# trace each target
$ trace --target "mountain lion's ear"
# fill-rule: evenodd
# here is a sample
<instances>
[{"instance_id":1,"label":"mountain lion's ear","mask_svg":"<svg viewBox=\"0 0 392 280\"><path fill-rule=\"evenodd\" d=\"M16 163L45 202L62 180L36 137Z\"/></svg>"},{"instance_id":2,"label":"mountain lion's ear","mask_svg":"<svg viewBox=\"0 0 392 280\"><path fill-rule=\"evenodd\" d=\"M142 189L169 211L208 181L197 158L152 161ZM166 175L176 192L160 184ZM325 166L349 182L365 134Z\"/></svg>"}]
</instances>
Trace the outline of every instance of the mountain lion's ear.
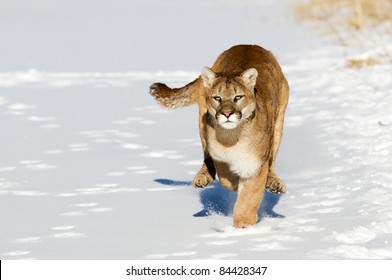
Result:
<instances>
[{"instance_id":1,"label":"mountain lion's ear","mask_svg":"<svg viewBox=\"0 0 392 280\"><path fill-rule=\"evenodd\" d=\"M258 73L256 69L255 68L251 68L246 70L241 74L241 76L246 86L251 87L249 88L254 88L256 83L256 80L258 76Z\"/></svg>"},{"instance_id":2,"label":"mountain lion's ear","mask_svg":"<svg viewBox=\"0 0 392 280\"><path fill-rule=\"evenodd\" d=\"M205 88L211 88L217 76L211 69L207 67L203 67L202 71L201 76L203 80L203 84Z\"/></svg>"}]
</instances>

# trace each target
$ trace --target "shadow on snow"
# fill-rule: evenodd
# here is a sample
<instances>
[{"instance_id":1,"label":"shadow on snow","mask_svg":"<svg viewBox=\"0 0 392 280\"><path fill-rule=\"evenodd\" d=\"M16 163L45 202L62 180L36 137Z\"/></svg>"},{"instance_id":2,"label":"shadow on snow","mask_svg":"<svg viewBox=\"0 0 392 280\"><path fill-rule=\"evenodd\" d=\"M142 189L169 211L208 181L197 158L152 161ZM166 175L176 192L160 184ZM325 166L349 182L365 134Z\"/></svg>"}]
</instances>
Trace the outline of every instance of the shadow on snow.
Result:
<instances>
[{"instance_id":1,"label":"shadow on snow","mask_svg":"<svg viewBox=\"0 0 392 280\"><path fill-rule=\"evenodd\" d=\"M200 201L203 207L203 209L192 216L197 217L205 217L213 214L217 214L225 216L232 216L234 206L237 196L237 192L232 191L225 189L219 182L215 182L200 191ZM258 222L265 217L276 218L283 218L286 216L276 213L273 209L278 203L281 196L265 191L263 200L258 210ZM156 179L154 181L164 185L173 186L192 186L192 181L179 181L167 179Z\"/></svg>"}]
</instances>

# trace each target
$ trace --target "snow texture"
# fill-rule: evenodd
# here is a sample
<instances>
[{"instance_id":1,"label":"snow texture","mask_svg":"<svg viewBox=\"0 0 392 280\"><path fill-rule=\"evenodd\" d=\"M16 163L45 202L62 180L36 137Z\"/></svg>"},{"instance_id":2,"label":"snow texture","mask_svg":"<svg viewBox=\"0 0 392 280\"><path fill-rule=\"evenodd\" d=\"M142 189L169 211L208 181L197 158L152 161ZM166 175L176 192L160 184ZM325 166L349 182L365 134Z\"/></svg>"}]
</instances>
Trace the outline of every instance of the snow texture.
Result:
<instances>
[{"instance_id":1,"label":"snow texture","mask_svg":"<svg viewBox=\"0 0 392 280\"><path fill-rule=\"evenodd\" d=\"M294 19L290 7L293 1L182 1L178 0L164 1L40 1L4 0L0 10L0 125L0 259L388 259L392 258L392 65L387 63L352 71L344 66L346 49L316 35ZM202 190L191 188L191 182L203 159L198 131L196 106L173 111L161 109L147 92L152 82L164 82L171 86L180 86L196 78L203 66L210 66L220 52L238 43L259 44L275 53L291 86L291 94L285 122L284 137L277 161L277 171L287 184L289 193L282 195L266 193L259 211L260 221L256 226L245 229L232 228L232 210L237 194L226 190L217 182ZM369 54L381 47L372 44L371 38L360 46ZM384 50L392 51L391 38L383 38Z\"/></svg>"}]
</instances>

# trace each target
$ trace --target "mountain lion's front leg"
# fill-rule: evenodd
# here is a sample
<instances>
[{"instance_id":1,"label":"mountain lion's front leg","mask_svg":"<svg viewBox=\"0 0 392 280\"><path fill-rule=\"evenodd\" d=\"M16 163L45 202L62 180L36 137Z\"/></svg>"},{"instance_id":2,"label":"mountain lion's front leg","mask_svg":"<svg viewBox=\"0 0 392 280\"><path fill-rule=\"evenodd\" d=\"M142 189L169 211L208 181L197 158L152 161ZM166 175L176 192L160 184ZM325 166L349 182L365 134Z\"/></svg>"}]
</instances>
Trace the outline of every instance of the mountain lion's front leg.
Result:
<instances>
[{"instance_id":1,"label":"mountain lion's front leg","mask_svg":"<svg viewBox=\"0 0 392 280\"><path fill-rule=\"evenodd\" d=\"M262 166L258 174L252 177L244 179L240 179L238 191L238 195L237 200L234 207L234 226L238 228L244 228L248 226L255 225L257 221L257 211L264 194L265 186L266 184L269 166L268 161L262 164Z\"/></svg>"},{"instance_id":2,"label":"mountain lion's front leg","mask_svg":"<svg viewBox=\"0 0 392 280\"><path fill-rule=\"evenodd\" d=\"M207 186L207 185L215 180L215 173L216 173L214 165L212 159L208 155L205 159L201 168L196 175L192 182L193 186L199 188L203 188Z\"/></svg>"},{"instance_id":3,"label":"mountain lion's front leg","mask_svg":"<svg viewBox=\"0 0 392 280\"><path fill-rule=\"evenodd\" d=\"M215 180L216 170L212 159L207 150L206 128L206 108L205 99L199 98L198 104L199 106L199 130L204 156L204 160L203 164L201 168L196 175L192 182L193 186L199 188L203 188L207 186L207 185Z\"/></svg>"}]
</instances>

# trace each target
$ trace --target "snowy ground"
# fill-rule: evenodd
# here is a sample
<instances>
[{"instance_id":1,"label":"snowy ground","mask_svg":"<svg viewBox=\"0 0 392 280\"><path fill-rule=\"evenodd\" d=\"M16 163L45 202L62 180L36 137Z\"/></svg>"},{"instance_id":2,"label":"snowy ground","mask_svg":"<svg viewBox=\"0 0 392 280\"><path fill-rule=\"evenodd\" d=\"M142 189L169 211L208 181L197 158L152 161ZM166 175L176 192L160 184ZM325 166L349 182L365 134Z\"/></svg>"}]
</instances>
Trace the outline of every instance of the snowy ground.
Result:
<instances>
[{"instance_id":1,"label":"snowy ground","mask_svg":"<svg viewBox=\"0 0 392 280\"><path fill-rule=\"evenodd\" d=\"M36 0L27 7L18 0L5 0L0 5L1 57L0 74L0 259L359 259L392 259L392 96L391 63L358 70L344 68L346 49L318 37L294 20L289 7L290 1L160 1L103 1L65 1L58 3ZM225 190L217 183L204 190L193 189L190 183L202 160L197 124L197 107L171 111L162 110L148 94L148 85L160 81L175 87L195 79L202 66L210 65L221 51L239 43L255 43L275 51L291 86L291 96L286 118L284 138L278 158L277 170L290 189L286 195L278 196L267 193L259 212L261 220L255 227L241 230L232 228L232 210L236 194ZM385 49L392 51L391 38L383 40ZM369 53L380 47L366 41Z\"/></svg>"}]
</instances>

